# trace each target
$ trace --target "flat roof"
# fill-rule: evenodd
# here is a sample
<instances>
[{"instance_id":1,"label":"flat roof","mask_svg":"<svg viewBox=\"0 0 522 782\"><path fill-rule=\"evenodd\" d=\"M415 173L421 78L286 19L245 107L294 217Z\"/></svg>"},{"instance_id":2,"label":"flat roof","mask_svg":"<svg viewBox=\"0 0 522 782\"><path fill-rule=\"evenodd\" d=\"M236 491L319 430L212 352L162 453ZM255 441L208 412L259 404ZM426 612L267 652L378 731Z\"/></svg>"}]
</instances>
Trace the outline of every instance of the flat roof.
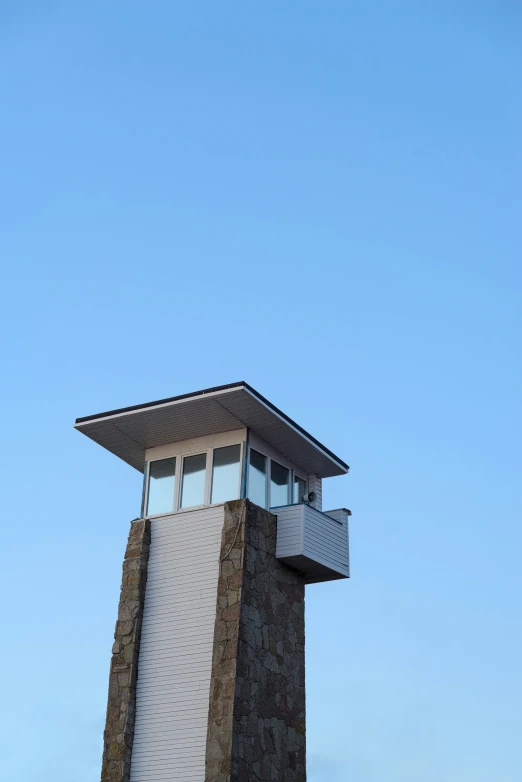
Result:
<instances>
[{"instance_id":1,"label":"flat roof","mask_svg":"<svg viewBox=\"0 0 522 782\"><path fill-rule=\"evenodd\" d=\"M146 449L179 441L241 428L248 428L307 474L324 478L348 473L348 465L248 384L242 381L178 396L123 408L76 419L75 428L138 470L143 473Z\"/></svg>"}]
</instances>

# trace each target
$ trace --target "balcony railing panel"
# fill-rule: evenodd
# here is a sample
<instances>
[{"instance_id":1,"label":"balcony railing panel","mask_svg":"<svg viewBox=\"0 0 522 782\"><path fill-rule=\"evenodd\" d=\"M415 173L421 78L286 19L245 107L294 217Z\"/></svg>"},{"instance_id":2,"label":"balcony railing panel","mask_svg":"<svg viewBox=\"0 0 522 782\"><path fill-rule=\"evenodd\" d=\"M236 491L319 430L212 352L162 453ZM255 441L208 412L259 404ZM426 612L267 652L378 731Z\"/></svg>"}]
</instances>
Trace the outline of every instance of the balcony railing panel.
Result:
<instances>
[{"instance_id":1,"label":"balcony railing panel","mask_svg":"<svg viewBox=\"0 0 522 782\"><path fill-rule=\"evenodd\" d=\"M307 583L349 578L348 510L342 509L323 513L305 503L300 503L270 509L278 518L277 545L277 557L289 565L305 574Z\"/></svg>"}]
</instances>

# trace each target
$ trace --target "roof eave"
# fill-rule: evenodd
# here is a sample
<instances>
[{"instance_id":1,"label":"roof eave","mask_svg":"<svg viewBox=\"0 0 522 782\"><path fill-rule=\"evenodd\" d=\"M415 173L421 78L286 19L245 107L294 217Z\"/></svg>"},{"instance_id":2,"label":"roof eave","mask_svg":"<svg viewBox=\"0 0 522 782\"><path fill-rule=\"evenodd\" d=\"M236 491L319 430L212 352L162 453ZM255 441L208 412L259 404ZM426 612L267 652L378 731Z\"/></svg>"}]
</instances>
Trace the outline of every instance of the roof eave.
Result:
<instances>
[{"instance_id":1,"label":"roof eave","mask_svg":"<svg viewBox=\"0 0 522 782\"><path fill-rule=\"evenodd\" d=\"M349 466L304 429L247 383L242 381L237 383L228 384L151 402L113 410L98 414L77 418L74 427L91 438L89 430L97 424L112 423L113 419L131 417L140 413L159 409L215 396L226 396L228 392L243 391L264 407L270 414L277 417L284 425L292 430L310 446L332 465L334 475L348 474ZM246 427L256 430L229 410L233 416ZM104 447L108 446L93 436L92 438ZM263 437L263 431L258 431L259 436ZM111 451L117 455L124 458L113 450Z\"/></svg>"}]
</instances>

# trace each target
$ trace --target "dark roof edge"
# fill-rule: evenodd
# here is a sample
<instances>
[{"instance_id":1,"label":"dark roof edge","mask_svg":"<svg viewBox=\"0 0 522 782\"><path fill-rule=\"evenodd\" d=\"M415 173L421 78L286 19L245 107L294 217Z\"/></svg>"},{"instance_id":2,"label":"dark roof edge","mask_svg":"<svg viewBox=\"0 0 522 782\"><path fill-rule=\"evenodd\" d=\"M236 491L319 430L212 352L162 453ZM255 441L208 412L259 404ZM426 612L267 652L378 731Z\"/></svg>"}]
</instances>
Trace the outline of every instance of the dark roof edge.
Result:
<instances>
[{"instance_id":1,"label":"dark roof edge","mask_svg":"<svg viewBox=\"0 0 522 782\"><path fill-rule=\"evenodd\" d=\"M268 400L264 397L251 386L245 382L242 384L256 397L280 416L288 423L302 434L348 471L349 470L349 466L302 427Z\"/></svg>"},{"instance_id":2,"label":"dark roof edge","mask_svg":"<svg viewBox=\"0 0 522 782\"><path fill-rule=\"evenodd\" d=\"M76 419L75 425L115 415L127 413L174 402L193 397L202 396L211 393L247 386L245 382L240 382L209 388L203 390L145 403L117 409Z\"/></svg>"},{"instance_id":3,"label":"dark roof edge","mask_svg":"<svg viewBox=\"0 0 522 782\"><path fill-rule=\"evenodd\" d=\"M256 397L279 416L314 444L346 470L349 471L349 466L302 427L258 392L254 388L244 381L235 383L227 384L177 396L108 411L98 414L77 418L75 422L75 426L115 415L128 413L182 400L206 395L207 394L243 387Z\"/></svg>"}]
</instances>

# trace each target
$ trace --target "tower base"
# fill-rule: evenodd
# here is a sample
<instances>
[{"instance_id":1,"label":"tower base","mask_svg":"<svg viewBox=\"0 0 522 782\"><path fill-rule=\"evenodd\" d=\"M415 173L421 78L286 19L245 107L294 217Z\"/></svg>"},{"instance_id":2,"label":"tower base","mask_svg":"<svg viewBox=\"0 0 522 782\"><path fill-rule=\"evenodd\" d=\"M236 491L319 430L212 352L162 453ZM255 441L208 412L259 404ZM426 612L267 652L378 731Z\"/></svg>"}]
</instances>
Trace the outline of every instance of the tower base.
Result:
<instances>
[{"instance_id":1,"label":"tower base","mask_svg":"<svg viewBox=\"0 0 522 782\"><path fill-rule=\"evenodd\" d=\"M101 782L152 782L162 779L202 782L306 782L305 721L304 576L276 558L277 517L247 500L237 500L213 508L148 520L138 520L132 523L123 569L123 579L111 666Z\"/></svg>"}]
</instances>

